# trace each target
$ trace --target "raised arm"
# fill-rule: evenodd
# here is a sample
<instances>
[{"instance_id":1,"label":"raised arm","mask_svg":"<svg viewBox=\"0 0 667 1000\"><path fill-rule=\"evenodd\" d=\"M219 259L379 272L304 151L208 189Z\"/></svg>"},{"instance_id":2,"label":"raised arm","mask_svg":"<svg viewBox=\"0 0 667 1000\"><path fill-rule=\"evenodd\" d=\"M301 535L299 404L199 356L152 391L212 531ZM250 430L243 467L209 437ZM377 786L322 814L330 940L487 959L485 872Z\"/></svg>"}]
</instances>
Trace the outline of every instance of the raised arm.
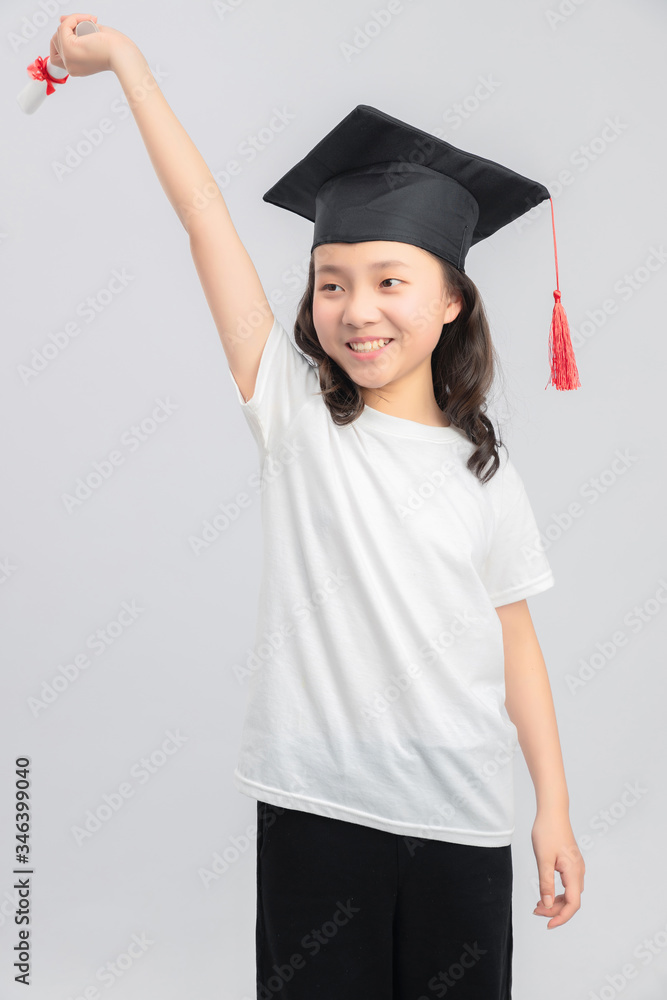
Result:
<instances>
[{"instance_id":1,"label":"raised arm","mask_svg":"<svg viewBox=\"0 0 667 1000\"><path fill-rule=\"evenodd\" d=\"M117 30L98 23L100 33L78 37L73 33L76 23L93 15L65 15L51 45L51 58L60 58L72 76L88 75L104 68L116 72L162 188L189 236L192 256L231 371L245 399L252 397L259 363L274 317L255 268L233 224L223 197L203 158L166 101L142 53L132 40Z\"/></svg>"}]
</instances>

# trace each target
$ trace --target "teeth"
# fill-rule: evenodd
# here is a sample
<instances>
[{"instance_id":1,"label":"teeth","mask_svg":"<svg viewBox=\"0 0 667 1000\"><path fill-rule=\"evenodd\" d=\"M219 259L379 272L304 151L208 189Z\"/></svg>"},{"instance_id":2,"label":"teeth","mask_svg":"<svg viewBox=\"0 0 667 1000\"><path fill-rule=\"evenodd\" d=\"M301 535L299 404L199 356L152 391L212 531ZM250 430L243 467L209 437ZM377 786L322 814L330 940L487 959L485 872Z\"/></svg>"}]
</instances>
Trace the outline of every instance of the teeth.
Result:
<instances>
[{"instance_id":1,"label":"teeth","mask_svg":"<svg viewBox=\"0 0 667 1000\"><path fill-rule=\"evenodd\" d=\"M390 339L383 339L370 342L360 343L350 343L349 346L354 350L358 352L367 352L372 350L376 350L380 347L384 346L390 342Z\"/></svg>"}]
</instances>

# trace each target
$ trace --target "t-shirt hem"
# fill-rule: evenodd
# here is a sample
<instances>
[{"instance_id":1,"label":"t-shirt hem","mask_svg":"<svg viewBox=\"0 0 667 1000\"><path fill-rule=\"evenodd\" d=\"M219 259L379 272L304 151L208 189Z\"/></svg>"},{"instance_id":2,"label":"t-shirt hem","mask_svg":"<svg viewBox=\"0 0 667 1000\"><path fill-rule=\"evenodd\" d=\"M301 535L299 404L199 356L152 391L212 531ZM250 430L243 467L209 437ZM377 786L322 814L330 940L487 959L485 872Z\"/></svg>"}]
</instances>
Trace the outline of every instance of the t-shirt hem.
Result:
<instances>
[{"instance_id":1,"label":"t-shirt hem","mask_svg":"<svg viewBox=\"0 0 667 1000\"><path fill-rule=\"evenodd\" d=\"M331 818L355 823L393 834L454 843L470 846L499 847L510 845L515 827L505 831L495 831L489 832L413 824L390 820L334 803L266 786L245 777L236 769L233 775L234 784L241 793L280 807L302 811Z\"/></svg>"},{"instance_id":2,"label":"t-shirt hem","mask_svg":"<svg viewBox=\"0 0 667 1000\"><path fill-rule=\"evenodd\" d=\"M530 596L534 596L555 585L555 579L552 570L550 569L542 575L529 583L517 585L516 587L507 589L499 593L490 595L490 599L495 607L518 601Z\"/></svg>"}]
</instances>

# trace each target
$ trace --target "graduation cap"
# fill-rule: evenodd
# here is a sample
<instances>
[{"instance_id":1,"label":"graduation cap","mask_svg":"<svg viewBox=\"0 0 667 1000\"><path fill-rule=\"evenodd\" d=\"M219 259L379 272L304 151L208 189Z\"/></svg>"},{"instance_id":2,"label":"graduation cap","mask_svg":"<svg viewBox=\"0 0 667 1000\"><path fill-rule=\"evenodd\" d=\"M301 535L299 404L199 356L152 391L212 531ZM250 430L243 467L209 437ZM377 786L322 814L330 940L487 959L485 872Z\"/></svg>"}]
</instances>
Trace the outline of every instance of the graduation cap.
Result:
<instances>
[{"instance_id":1,"label":"graduation cap","mask_svg":"<svg viewBox=\"0 0 667 1000\"><path fill-rule=\"evenodd\" d=\"M551 374L550 383L558 389L575 389L580 383L559 287L553 204L547 187L491 160L459 149L445 141L367 105L359 105L263 195L263 200L315 222L312 250L322 243L384 240L405 242L427 250L463 271L469 249L548 198L551 204L557 286L549 338Z\"/></svg>"}]
</instances>

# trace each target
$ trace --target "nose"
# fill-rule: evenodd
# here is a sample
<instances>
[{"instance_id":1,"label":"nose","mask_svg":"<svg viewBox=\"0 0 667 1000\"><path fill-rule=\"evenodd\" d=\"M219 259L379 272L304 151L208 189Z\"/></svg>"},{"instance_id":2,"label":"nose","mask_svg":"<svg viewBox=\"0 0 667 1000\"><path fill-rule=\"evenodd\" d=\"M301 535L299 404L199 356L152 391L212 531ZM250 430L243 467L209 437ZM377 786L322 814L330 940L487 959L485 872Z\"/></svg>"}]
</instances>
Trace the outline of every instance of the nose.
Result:
<instances>
[{"instance_id":1,"label":"nose","mask_svg":"<svg viewBox=\"0 0 667 1000\"><path fill-rule=\"evenodd\" d=\"M344 324L352 327L360 328L378 321L378 309L371 289L360 288L347 293L343 310L342 319Z\"/></svg>"}]
</instances>

